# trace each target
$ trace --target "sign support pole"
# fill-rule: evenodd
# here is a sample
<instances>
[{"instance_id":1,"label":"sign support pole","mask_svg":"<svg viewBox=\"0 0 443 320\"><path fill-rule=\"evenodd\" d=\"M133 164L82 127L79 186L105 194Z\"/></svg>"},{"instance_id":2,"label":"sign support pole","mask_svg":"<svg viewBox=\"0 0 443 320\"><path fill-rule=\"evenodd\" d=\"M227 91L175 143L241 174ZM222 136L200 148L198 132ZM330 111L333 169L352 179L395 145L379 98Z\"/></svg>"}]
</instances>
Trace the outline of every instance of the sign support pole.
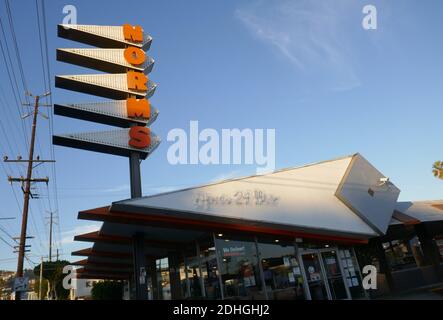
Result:
<instances>
[{"instance_id":1,"label":"sign support pole","mask_svg":"<svg viewBox=\"0 0 443 320\"><path fill-rule=\"evenodd\" d=\"M140 157L139 153L135 152L131 152L129 159L130 176L130 180L131 198L138 198L142 196L141 176L140 163Z\"/></svg>"},{"instance_id":2,"label":"sign support pole","mask_svg":"<svg viewBox=\"0 0 443 320\"><path fill-rule=\"evenodd\" d=\"M135 288L135 300L147 300L146 258L144 252L144 235L140 233L136 233L133 238L133 272ZM142 197L141 175L141 171L140 167L141 163L139 153L131 151L129 159L130 179L131 199ZM143 269L145 274L141 274ZM130 98L131 94L127 97Z\"/></svg>"}]
</instances>

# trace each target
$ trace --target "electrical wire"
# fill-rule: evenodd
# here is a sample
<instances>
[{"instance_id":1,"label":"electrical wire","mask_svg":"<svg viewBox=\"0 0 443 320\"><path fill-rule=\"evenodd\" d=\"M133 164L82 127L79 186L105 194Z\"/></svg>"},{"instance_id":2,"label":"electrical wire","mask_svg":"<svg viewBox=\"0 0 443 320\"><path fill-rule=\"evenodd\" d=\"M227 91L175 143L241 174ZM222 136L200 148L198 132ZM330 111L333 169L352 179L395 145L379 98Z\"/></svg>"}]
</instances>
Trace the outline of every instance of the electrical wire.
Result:
<instances>
[{"instance_id":1,"label":"electrical wire","mask_svg":"<svg viewBox=\"0 0 443 320\"><path fill-rule=\"evenodd\" d=\"M38 28L39 32L40 48L43 74L45 86L45 90L51 91L50 70L49 58L46 14L45 0L41 0L41 13L42 19L40 19L38 0L36 0L36 8ZM51 206L50 197L48 197L50 212L55 212L59 222L57 225L58 246L61 252L61 243L60 216L57 182L56 164L52 162L51 167L52 171L54 203L55 209L54 211ZM53 117L52 112L49 112L49 141L52 141L53 132ZM50 144L51 156L52 160L56 160L54 147L52 143ZM49 101L49 105L53 106L52 95L46 96L46 101ZM43 33L41 29L41 24L43 28Z\"/></svg>"}]
</instances>

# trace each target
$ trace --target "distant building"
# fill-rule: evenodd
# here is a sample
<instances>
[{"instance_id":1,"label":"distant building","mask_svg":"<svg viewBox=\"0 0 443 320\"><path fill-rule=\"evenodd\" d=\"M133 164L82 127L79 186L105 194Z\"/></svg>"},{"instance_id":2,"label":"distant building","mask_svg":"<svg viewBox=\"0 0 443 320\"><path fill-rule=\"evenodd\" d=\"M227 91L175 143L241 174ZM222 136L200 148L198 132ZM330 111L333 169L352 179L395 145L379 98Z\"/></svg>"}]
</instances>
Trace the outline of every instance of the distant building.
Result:
<instances>
[{"instance_id":1,"label":"distant building","mask_svg":"<svg viewBox=\"0 0 443 320\"><path fill-rule=\"evenodd\" d=\"M70 291L70 300L87 300L91 298L91 292L93 285L97 282L101 281L103 280L93 279L72 279L71 282L72 287Z\"/></svg>"}]
</instances>

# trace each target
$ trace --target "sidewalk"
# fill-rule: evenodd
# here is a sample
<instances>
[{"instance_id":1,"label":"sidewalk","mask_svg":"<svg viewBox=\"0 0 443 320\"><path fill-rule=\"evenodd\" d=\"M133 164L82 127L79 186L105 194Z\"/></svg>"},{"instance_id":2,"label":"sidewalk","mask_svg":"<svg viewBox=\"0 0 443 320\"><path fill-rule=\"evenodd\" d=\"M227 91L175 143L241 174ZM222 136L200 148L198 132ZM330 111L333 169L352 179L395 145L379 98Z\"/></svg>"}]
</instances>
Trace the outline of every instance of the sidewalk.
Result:
<instances>
[{"instance_id":1,"label":"sidewalk","mask_svg":"<svg viewBox=\"0 0 443 320\"><path fill-rule=\"evenodd\" d=\"M380 298L380 300L443 300L443 286L439 286L439 287L428 288L424 288L408 292L396 294L394 294Z\"/></svg>"}]
</instances>

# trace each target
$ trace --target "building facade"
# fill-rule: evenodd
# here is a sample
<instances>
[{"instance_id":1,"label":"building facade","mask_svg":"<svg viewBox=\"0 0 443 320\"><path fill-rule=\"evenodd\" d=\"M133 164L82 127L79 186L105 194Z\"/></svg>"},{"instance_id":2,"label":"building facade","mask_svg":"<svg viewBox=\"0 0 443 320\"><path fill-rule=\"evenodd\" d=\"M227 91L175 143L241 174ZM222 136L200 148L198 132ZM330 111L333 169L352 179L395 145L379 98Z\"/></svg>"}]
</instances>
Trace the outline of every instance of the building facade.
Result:
<instances>
[{"instance_id":1,"label":"building facade","mask_svg":"<svg viewBox=\"0 0 443 320\"><path fill-rule=\"evenodd\" d=\"M440 226L443 214L437 202L430 205L425 215L421 204L397 202L400 190L361 155L355 155L261 175L223 181L202 186L150 196L114 202L109 206L79 212L79 219L102 221L103 225L98 231L76 236L75 241L93 242L92 247L72 253L86 258L73 263L79 267L76 278L109 279L120 280L129 283L132 299L282 299L300 300L343 299L365 299L409 287L438 283L441 275L441 256L438 250ZM373 292L365 291L362 286L362 265L374 264L379 272L379 289ZM404 284L395 269L399 261L410 263L411 268L403 269L403 276L408 279L407 273L415 274L415 280Z\"/></svg>"}]
</instances>

